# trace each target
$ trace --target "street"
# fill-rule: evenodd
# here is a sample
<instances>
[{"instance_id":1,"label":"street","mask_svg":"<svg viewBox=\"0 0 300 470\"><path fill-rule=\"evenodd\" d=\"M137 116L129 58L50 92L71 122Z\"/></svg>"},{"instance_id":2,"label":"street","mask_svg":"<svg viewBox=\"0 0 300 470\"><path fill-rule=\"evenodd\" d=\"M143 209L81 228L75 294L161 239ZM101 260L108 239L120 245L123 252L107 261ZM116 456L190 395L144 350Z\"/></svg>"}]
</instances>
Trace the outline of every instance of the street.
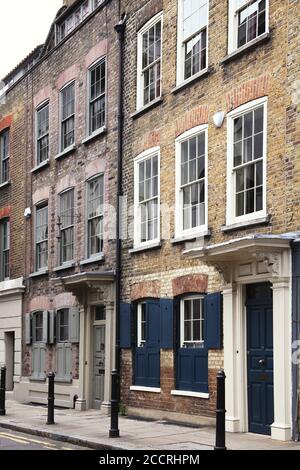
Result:
<instances>
[{"instance_id":1,"label":"street","mask_svg":"<svg viewBox=\"0 0 300 470\"><path fill-rule=\"evenodd\" d=\"M54 451L61 450L65 451L80 450L88 450L85 448L66 443L52 440L45 438L37 436L32 436L30 435L8 430L0 427L0 450L49 450Z\"/></svg>"}]
</instances>

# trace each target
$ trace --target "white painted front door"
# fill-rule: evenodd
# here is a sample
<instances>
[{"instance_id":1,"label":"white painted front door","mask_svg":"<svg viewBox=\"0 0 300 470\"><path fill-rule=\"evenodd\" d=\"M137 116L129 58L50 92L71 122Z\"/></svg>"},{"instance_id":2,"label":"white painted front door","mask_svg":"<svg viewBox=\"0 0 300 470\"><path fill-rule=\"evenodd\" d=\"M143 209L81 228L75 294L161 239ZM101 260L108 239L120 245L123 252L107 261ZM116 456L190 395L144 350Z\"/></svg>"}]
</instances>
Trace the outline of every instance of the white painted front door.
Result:
<instances>
[{"instance_id":1,"label":"white painted front door","mask_svg":"<svg viewBox=\"0 0 300 470\"><path fill-rule=\"evenodd\" d=\"M101 404L104 400L104 392L105 370L105 325L101 326L94 326L94 348L93 371L93 408L98 410L101 406Z\"/></svg>"}]
</instances>

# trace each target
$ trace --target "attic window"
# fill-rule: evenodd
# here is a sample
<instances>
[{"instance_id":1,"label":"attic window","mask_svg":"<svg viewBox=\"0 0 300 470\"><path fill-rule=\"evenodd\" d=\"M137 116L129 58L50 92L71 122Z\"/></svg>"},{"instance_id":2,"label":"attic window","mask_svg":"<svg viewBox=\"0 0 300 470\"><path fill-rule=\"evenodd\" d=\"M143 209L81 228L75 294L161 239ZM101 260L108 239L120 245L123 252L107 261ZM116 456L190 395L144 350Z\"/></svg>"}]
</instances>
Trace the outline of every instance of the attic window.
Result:
<instances>
[{"instance_id":1,"label":"attic window","mask_svg":"<svg viewBox=\"0 0 300 470\"><path fill-rule=\"evenodd\" d=\"M104 0L85 0L74 10L70 14L63 22L58 25L57 38L57 44L61 41L73 31L89 14L104 2Z\"/></svg>"}]
</instances>

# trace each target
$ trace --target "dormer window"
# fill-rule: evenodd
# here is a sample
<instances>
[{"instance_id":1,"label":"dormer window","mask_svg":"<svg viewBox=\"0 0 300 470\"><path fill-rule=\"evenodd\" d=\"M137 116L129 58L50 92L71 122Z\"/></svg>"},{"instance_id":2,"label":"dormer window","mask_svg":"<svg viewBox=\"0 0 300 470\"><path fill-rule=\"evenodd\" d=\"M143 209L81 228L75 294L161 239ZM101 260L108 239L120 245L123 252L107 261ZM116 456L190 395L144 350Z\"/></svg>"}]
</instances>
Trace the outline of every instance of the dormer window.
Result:
<instances>
[{"instance_id":1,"label":"dormer window","mask_svg":"<svg viewBox=\"0 0 300 470\"><path fill-rule=\"evenodd\" d=\"M93 11L105 1L103 0L84 0L76 9L71 12L63 22L58 25L57 30L57 44L61 41L67 36Z\"/></svg>"}]
</instances>

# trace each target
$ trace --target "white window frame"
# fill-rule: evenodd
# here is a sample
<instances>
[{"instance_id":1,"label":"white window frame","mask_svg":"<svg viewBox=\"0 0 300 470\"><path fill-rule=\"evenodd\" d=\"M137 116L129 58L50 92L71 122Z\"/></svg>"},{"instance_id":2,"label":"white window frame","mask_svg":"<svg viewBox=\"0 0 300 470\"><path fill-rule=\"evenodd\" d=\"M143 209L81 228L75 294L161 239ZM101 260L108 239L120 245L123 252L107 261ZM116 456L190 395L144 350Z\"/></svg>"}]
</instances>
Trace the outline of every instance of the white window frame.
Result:
<instances>
[{"instance_id":1,"label":"white window frame","mask_svg":"<svg viewBox=\"0 0 300 470\"><path fill-rule=\"evenodd\" d=\"M86 248L85 250L86 254L86 258L89 259L97 258L103 253L104 249L104 216L105 194L105 175L104 173L100 173L91 177L87 180L86 181ZM102 177L103 179L103 203L102 214L98 217L102 217L103 223L103 230L102 251L98 253L91 255L89 252L89 225L88 210L89 198L88 200L89 189L89 185L92 181Z\"/></svg>"},{"instance_id":2,"label":"white window frame","mask_svg":"<svg viewBox=\"0 0 300 470\"><path fill-rule=\"evenodd\" d=\"M178 0L178 13L177 36L177 82L176 80L177 86L187 82L191 81L199 75L203 74L208 68L208 62L209 58L208 54L209 44L209 9L210 5L209 0L207 0L207 23L206 27L207 33L206 61L206 68L201 70L187 79L184 78L184 66L185 52L184 45L183 34L183 0ZM203 28L198 31L201 32Z\"/></svg>"},{"instance_id":3,"label":"white window frame","mask_svg":"<svg viewBox=\"0 0 300 470\"><path fill-rule=\"evenodd\" d=\"M9 181L10 173L10 156L11 132L9 127L6 128L0 131L0 147L1 145L0 152L0 185L3 184L7 183ZM7 177L8 178L4 179L3 174L3 164L7 165ZM4 153L5 148L3 143L5 135L8 140L7 145L7 153L8 154Z\"/></svg>"},{"instance_id":4,"label":"white window frame","mask_svg":"<svg viewBox=\"0 0 300 470\"><path fill-rule=\"evenodd\" d=\"M34 254L34 270L37 272L42 271L46 269L48 269L49 261L49 202L50 201L46 200L45 201L41 201L35 205L35 209L34 232L34 247L35 245ZM48 250L47 266L38 268L37 265L37 248L38 244L40 244L46 241L46 239L41 242L37 242L37 214L38 210L45 209L47 206L48 220L47 218L48 226L48 236L47 240Z\"/></svg>"},{"instance_id":5,"label":"white window frame","mask_svg":"<svg viewBox=\"0 0 300 470\"><path fill-rule=\"evenodd\" d=\"M162 82L163 84L162 75L162 61L163 57L162 53L163 49L163 12L161 11L153 17L142 27L138 33L137 42L137 102L136 106L138 110L145 106L149 106L158 99L162 96ZM142 62L142 48L143 44L142 42L143 34L146 32L158 22L161 21L161 55L160 62L161 60L160 81L161 82L160 89L160 96L155 98L154 100L144 105L144 93L143 80L142 69L143 71Z\"/></svg>"},{"instance_id":6,"label":"white window frame","mask_svg":"<svg viewBox=\"0 0 300 470\"><path fill-rule=\"evenodd\" d=\"M197 345L200 347L204 345L205 341L205 321L204 302L204 298L206 298L202 295L191 295L193 296L189 296L183 297L180 301L180 348L184 348L186 344ZM185 330L184 329L185 324L184 317L184 307L185 301L192 301L195 300L200 300L201 304L200 317L200 322L202 322L202 327L204 323L204 329L200 327L200 337L202 331L202 340L198 341L185 341L184 334Z\"/></svg>"},{"instance_id":7,"label":"white window frame","mask_svg":"<svg viewBox=\"0 0 300 470\"><path fill-rule=\"evenodd\" d=\"M98 134L105 129L107 120L107 64L107 56L105 55L99 58L88 67L87 74L87 85L88 83L87 92L87 110L86 127L87 125L86 134L87 138ZM90 109L91 101L90 97L91 81L91 74L92 70L102 63L104 60L105 64L105 89L104 93L105 107L105 117L103 126L92 132L91 129L91 120Z\"/></svg>"},{"instance_id":8,"label":"white window frame","mask_svg":"<svg viewBox=\"0 0 300 470\"><path fill-rule=\"evenodd\" d=\"M72 80L67 83L60 89L59 96L59 152L65 153L66 152L75 146L76 140L76 108L77 104L76 93L76 80ZM67 147L63 148L62 134L63 122L62 115L63 117L63 98L62 98L64 90L70 86L74 84L74 139L74 143Z\"/></svg>"},{"instance_id":9,"label":"white window frame","mask_svg":"<svg viewBox=\"0 0 300 470\"><path fill-rule=\"evenodd\" d=\"M140 302L137 307L137 347L143 347L146 343L147 339L142 339L142 305L145 305L147 311L146 302ZM146 315L145 324L145 334L146 336L147 320L147 314L145 310Z\"/></svg>"},{"instance_id":10,"label":"white window frame","mask_svg":"<svg viewBox=\"0 0 300 470\"><path fill-rule=\"evenodd\" d=\"M244 8L249 4L251 4L254 0L229 0L228 13L228 55L238 50L238 17L240 10ZM266 29L265 33L269 33L269 0L266 0ZM240 47L245 47L249 45L258 38L255 39Z\"/></svg>"},{"instance_id":11,"label":"white window frame","mask_svg":"<svg viewBox=\"0 0 300 470\"><path fill-rule=\"evenodd\" d=\"M49 161L50 149L50 101L46 100L37 107L35 111L35 159L36 165L41 165L46 162ZM41 137L39 139L38 134L38 116L40 111L41 113L41 111L48 106L48 132ZM46 136L47 134L48 136L48 154L47 159L42 162L38 162L38 146L39 140L40 140Z\"/></svg>"},{"instance_id":12,"label":"white window frame","mask_svg":"<svg viewBox=\"0 0 300 470\"><path fill-rule=\"evenodd\" d=\"M226 224L229 226L235 223L251 222L267 216L267 111L268 99L266 96L247 103L228 113L227 118L227 217ZM236 217L235 214L236 202L234 168L234 120L241 115L242 115L260 106L264 107L263 147L263 210Z\"/></svg>"},{"instance_id":13,"label":"white window frame","mask_svg":"<svg viewBox=\"0 0 300 470\"><path fill-rule=\"evenodd\" d=\"M73 224L69 224L69 225L63 228L62 227L62 223L59 227L58 253L59 262L59 266L62 266L69 263L74 261L75 253L75 234L76 218L75 203L76 205L75 194L75 189L74 187L70 187L61 192L58 196L59 200L58 201L59 214L58 212L60 222L61 224L61 211L62 207L61 206L62 196L63 196L67 193L72 191L73 193ZM73 255L71 260L67 260L63 261L62 258L62 232L72 228L73 232L73 242L72 253Z\"/></svg>"},{"instance_id":14,"label":"white window frame","mask_svg":"<svg viewBox=\"0 0 300 470\"><path fill-rule=\"evenodd\" d=\"M175 197L175 238L194 236L204 236L208 230L208 125L204 124L191 129L179 136L175 142L175 163L176 167L175 172L175 188L176 192ZM181 188L181 144L185 141L204 132L205 134L205 167L206 171L205 182L205 224L191 229L183 229L183 200Z\"/></svg>"},{"instance_id":15,"label":"white window frame","mask_svg":"<svg viewBox=\"0 0 300 470\"><path fill-rule=\"evenodd\" d=\"M160 235L161 231L160 224L161 219L160 208L160 147L156 147L147 150L135 158L134 163L134 248L138 248L147 247L154 245L160 242ZM155 156L159 157L158 158L158 219L158 234L157 238L145 242L141 242L141 235L140 230L141 226L140 222L139 199L139 164L143 161Z\"/></svg>"}]
</instances>

